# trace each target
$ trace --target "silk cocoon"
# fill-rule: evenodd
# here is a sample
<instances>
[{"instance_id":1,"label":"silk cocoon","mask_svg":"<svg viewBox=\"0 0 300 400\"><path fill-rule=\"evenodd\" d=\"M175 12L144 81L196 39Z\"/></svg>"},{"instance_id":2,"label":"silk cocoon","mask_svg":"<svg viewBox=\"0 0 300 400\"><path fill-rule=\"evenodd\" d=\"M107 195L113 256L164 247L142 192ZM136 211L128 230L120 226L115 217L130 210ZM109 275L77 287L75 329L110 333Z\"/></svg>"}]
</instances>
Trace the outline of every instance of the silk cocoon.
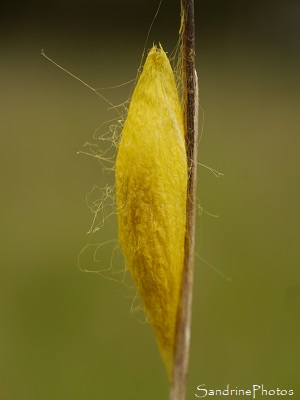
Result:
<instances>
[{"instance_id":1,"label":"silk cocoon","mask_svg":"<svg viewBox=\"0 0 300 400\"><path fill-rule=\"evenodd\" d=\"M166 54L162 49L154 46L149 52L141 75L133 93L118 149L115 172L119 238L129 269L156 335L158 345L170 379L172 371L177 312L179 303L183 266L186 219L187 164L182 110L172 69Z\"/></svg>"}]
</instances>

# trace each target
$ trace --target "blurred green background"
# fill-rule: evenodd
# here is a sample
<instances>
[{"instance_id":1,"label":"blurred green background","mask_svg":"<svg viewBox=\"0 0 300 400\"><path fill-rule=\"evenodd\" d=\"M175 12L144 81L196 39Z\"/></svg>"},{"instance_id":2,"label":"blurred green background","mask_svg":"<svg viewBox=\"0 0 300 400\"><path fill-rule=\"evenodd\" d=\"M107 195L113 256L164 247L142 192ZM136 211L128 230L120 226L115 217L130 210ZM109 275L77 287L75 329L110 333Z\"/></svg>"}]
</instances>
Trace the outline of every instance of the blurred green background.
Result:
<instances>
[{"instance_id":1,"label":"blurred green background","mask_svg":"<svg viewBox=\"0 0 300 400\"><path fill-rule=\"evenodd\" d=\"M135 78L149 27L158 4L151 1L72 1L10 3L3 6L0 19L1 183L0 354L0 398L5 400L166 399L168 391L166 376L150 326L140 323L130 313L132 302L124 287L94 274L83 273L78 267L77 256L88 240L87 232L93 220L84 198L94 185L113 184L113 173L103 173L97 160L77 153L92 136L101 123L117 116L98 96L54 66L39 54L42 49L57 62L94 87L114 86ZM205 260L233 279L230 284L196 257L191 350L187 399L193 399L197 384L205 384L212 389L223 388L228 382L231 386L247 389L253 384L264 384L265 388L293 389L299 397L300 274L299 267L299 114L300 86L299 71L300 9L298 0L260 2L195 0L197 35L196 51L201 104L205 112L204 130L199 146L199 162L219 170L225 175L218 179L201 165L198 171L198 199L205 211L197 219L196 250ZM175 48L179 23L179 2L164 0L146 46L159 41L169 53ZM102 92L114 104L119 104L129 97L133 84ZM99 242L117 238L116 220L112 217L96 235ZM104 266L110 262L112 248L103 246L100 256ZM207 213L220 215L216 219Z\"/></svg>"}]
</instances>

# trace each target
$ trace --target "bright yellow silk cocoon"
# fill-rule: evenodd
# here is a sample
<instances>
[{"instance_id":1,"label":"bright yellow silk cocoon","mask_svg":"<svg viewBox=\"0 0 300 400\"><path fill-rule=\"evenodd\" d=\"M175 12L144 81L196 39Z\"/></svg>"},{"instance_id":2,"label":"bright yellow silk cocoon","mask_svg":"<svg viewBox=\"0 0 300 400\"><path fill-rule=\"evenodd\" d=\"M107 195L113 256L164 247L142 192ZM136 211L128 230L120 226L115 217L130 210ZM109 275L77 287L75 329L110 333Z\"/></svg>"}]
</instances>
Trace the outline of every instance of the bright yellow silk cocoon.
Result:
<instances>
[{"instance_id":1,"label":"bright yellow silk cocoon","mask_svg":"<svg viewBox=\"0 0 300 400\"><path fill-rule=\"evenodd\" d=\"M116 163L116 196L118 217L119 239L131 274L155 332L160 351L170 379L172 371L177 311L179 302L184 256L184 243L186 220L187 164L182 110L171 66L164 50L154 46L149 53L141 75L134 90L119 146Z\"/></svg>"}]
</instances>

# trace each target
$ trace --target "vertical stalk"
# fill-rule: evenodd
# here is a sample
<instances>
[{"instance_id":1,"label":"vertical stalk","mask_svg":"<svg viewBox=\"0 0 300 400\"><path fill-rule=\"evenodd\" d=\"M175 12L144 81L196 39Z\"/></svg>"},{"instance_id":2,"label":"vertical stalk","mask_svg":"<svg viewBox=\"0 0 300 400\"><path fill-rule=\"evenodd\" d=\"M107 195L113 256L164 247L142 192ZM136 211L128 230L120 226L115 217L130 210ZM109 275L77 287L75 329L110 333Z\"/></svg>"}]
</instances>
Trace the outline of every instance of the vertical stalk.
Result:
<instances>
[{"instance_id":1,"label":"vertical stalk","mask_svg":"<svg viewBox=\"0 0 300 400\"><path fill-rule=\"evenodd\" d=\"M189 352L191 322L192 300L193 277L194 255L195 219L196 182L197 152L198 120L198 89L197 76L195 68L195 38L194 15L194 0L181 0L181 4L182 24L181 28L182 34L182 99L186 137L186 148L188 164L188 180L186 214L187 217L184 256L184 265L181 292L181 297L177 317L175 350L174 351L174 362L171 387L169 400L185 400Z\"/></svg>"}]
</instances>

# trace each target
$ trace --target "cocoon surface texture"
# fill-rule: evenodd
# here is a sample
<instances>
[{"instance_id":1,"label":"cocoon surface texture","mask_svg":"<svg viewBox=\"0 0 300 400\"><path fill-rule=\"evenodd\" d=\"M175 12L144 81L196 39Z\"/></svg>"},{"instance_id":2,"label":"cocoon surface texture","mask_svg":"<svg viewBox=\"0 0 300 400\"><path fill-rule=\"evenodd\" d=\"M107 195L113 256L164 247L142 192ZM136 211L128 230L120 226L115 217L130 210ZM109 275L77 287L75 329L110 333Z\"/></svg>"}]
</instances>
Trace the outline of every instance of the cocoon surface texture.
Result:
<instances>
[{"instance_id":1,"label":"cocoon surface texture","mask_svg":"<svg viewBox=\"0 0 300 400\"><path fill-rule=\"evenodd\" d=\"M186 222L187 165L182 110L171 66L164 50L154 46L149 52L143 70L134 91L120 141L116 163L116 195L118 218L119 239L130 271L147 314L156 334L157 342L170 379L172 370L177 311L179 302L184 256L184 242Z\"/></svg>"}]
</instances>

